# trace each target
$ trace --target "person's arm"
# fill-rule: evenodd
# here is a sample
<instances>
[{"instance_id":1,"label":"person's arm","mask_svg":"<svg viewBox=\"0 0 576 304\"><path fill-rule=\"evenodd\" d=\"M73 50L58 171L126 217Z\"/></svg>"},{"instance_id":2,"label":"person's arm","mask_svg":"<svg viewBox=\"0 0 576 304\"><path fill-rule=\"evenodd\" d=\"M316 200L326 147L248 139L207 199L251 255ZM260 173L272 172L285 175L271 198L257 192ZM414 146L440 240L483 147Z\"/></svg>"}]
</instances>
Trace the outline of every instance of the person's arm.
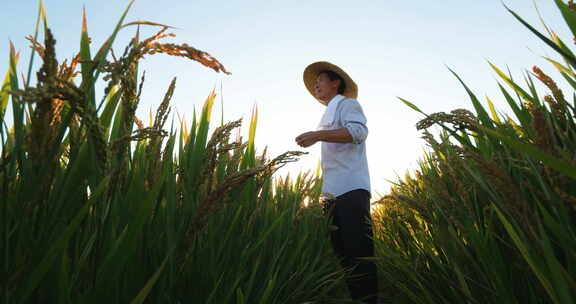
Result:
<instances>
[{"instance_id":1,"label":"person's arm","mask_svg":"<svg viewBox=\"0 0 576 304\"><path fill-rule=\"evenodd\" d=\"M296 142L303 147L307 147L312 145L319 141L338 143L350 143L359 144L365 141L368 134L368 130L366 126L366 119L360 106L357 101L346 101L347 103L343 105L342 112L342 122L344 126L343 128L331 130L324 130L308 132L302 134L296 138Z\"/></svg>"},{"instance_id":2,"label":"person's arm","mask_svg":"<svg viewBox=\"0 0 576 304\"><path fill-rule=\"evenodd\" d=\"M339 128L341 129L329 130L324 130L307 132L300 135L296 138L296 142L303 147L307 147L312 145L319 141L339 143L349 143L353 142L353 139L349 132L347 128Z\"/></svg>"},{"instance_id":3,"label":"person's arm","mask_svg":"<svg viewBox=\"0 0 576 304\"><path fill-rule=\"evenodd\" d=\"M368 133L368 129L366 125L367 121L365 116L359 103L355 100L349 100L343 105L342 110L342 115L341 117L343 126L347 130L350 135L352 139L351 143L357 144L361 144L366 140Z\"/></svg>"},{"instance_id":4,"label":"person's arm","mask_svg":"<svg viewBox=\"0 0 576 304\"><path fill-rule=\"evenodd\" d=\"M347 128L339 128L341 129L329 130L323 130L317 131L318 141L330 142L337 143L351 143L353 142L353 138Z\"/></svg>"}]
</instances>

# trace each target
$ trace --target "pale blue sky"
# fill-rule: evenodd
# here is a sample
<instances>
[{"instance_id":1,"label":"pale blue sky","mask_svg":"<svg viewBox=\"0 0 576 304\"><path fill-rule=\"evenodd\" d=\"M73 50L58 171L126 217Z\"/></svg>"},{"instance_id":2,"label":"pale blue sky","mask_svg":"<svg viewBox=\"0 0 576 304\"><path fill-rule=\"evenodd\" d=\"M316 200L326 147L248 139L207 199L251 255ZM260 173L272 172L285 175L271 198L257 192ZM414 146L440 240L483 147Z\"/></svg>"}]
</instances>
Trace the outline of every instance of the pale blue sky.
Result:
<instances>
[{"instance_id":1,"label":"pale blue sky","mask_svg":"<svg viewBox=\"0 0 576 304\"><path fill-rule=\"evenodd\" d=\"M452 67L480 97L487 95L494 100L499 110L505 110L506 106L498 91L494 76L487 64L486 59L505 69L507 64L518 79L522 72L536 64L555 74L539 56L553 54L506 11L499 0L465 1L460 0L422 1L213 1L138 0L130 11L126 21L147 20L175 26L176 42L186 43L210 53L221 61L233 74L229 76L214 73L196 63L160 55L145 59L141 68L148 72L138 116L146 122L149 110L157 107L172 77L179 77L173 103L173 109L190 120L193 107L199 108L212 87L223 87L225 121L245 117L245 131L253 104L258 104L260 117L257 134L257 146L262 149L267 144L272 156L287 150L302 150L294 142L295 136L315 128L324 110L305 90L302 80L302 70L310 63L320 60L330 61L344 68L359 86L359 99L367 116L370 133L367 143L373 190L385 193L389 186L387 179L393 180L415 166L425 146L414 126L421 116L398 101L396 95L410 100L428 113L463 108L472 109L465 92L446 67ZM84 4L88 13L88 27L94 48L99 47L112 30L128 1L92 0L46 0L48 21L57 39L57 52L60 59L71 58L78 49L81 25L81 12ZM22 55L20 71L24 72L30 53L24 37L33 32L38 2L31 0L0 0L0 73L7 71L8 39L12 40ZM552 0L536 0L545 21L569 43L568 32ZM532 0L507 0L506 4L541 29ZM319 156L319 145L314 145L298 164L291 164L281 172L315 169ZM123 31L115 47L119 53L134 32L134 28ZM216 106L215 117L219 117L220 106ZM151 34L154 30L149 28L144 34Z\"/></svg>"}]
</instances>

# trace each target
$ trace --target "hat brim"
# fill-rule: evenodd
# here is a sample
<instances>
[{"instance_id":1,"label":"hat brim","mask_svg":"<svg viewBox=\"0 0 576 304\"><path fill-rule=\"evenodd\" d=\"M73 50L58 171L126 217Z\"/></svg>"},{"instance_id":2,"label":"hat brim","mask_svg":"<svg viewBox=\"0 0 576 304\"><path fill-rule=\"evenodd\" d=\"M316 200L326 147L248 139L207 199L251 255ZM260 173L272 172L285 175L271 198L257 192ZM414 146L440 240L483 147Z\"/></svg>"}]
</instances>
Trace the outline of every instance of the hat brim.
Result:
<instances>
[{"instance_id":1,"label":"hat brim","mask_svg":"<svg viewBox=\"0 0 576 304\"><path fill-rule=\"evenodd\" d=\"M317 77L320 72L328 70L337 73L343 80L345 84L345 90L342 95L349 98L356 99L358 94L358 88L356 84L348 74L343 70L339 67L331 63L323 61L313 63L306 67L304 71L303 76L304 82L306 87L312 96L320 103L325 104L325 103L317 98L314 94L315 82Z\"/></svg>"}]
</instances>

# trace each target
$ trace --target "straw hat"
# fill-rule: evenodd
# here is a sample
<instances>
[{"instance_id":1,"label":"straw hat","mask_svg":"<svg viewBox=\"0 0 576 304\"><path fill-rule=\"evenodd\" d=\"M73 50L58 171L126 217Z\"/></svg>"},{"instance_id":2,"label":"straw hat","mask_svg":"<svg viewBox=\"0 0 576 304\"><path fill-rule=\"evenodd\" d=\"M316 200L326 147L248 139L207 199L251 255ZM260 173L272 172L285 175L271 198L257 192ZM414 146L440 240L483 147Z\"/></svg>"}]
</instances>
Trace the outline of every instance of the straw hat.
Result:
<instances>
[{"instance_id":1,"label":"straw hat","mask_svg":"<svg viewBox=\"0 0 576 304\"><path fill-rule=\"evenodd\" d=\"M321 61L313 63L306 67L303 74L304 82L306 87L313 97L314 96L320 103L324 104L323 102L317 99L314 95L315 82L317 77L320 72L327 70L332 71L338 74L343 80L345 84L345 90L343 95L349 98L356 99L358 94L358 88L356 84L349 75L340 68L334 64L327 62Z\"/></svg>"}]
</instances>

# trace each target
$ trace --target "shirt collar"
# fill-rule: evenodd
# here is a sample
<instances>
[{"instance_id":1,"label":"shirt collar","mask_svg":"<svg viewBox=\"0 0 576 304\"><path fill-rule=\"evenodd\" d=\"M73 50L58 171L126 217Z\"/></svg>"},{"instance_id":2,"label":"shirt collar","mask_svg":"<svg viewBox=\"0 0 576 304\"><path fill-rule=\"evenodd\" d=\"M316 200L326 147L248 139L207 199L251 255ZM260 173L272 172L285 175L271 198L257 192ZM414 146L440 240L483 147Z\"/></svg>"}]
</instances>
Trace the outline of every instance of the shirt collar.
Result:
<instances>
[{"instance_id":1,"label":"shirt collar","mask_svg":"<svg viewBox=\"0 0 576 304\"><path fill-rule=\"evenodd\" d=\"M332 98L328 104L323 116L319 124L318 129L322 129L327 126L331 124L334 120L336 112L338 105L341 101L345 99L345 96L338 94Z\"/></svg>"},{"instance_id":2,"label":"shirt collar","mask_svg":"<svg viewBox=\"0 0 576 304\"><path fill-rule=\"evenodd\" d=\"M345 96L338 94L331 99L327 105L329 108L331 105L336 106L341 100L345 99Z\"/></svg>"}]
</instances>

